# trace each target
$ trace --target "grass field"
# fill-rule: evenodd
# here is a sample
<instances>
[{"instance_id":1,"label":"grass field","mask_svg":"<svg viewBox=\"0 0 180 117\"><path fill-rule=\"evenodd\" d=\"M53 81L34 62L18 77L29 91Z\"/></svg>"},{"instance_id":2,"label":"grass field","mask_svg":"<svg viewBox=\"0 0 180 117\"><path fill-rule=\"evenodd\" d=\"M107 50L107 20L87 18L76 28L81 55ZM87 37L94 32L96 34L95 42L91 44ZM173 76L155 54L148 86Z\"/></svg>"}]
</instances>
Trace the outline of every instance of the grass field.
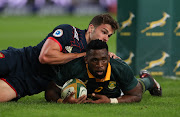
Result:
<instances>
[{"instance_id":1,"label":"grass field","mask_svg":"<svg viewBox=\"0 0 180 117\"><path fill-rule=\"evenodd\" d=\"M91 117L180 117L180 80L173 80L166 78L156 77L157 81L162 85L163 91L163 97L152 97L148 91L143 95L143 99L140 103L122 104L65 104L47 103L44 98L44 92L36 95L26 97L21 99L17 102L0 103L0 117L84 117L82 116ZM77 17L73 16L45 17L37 17L34 16L30 17L0 17L0 50L5 49L9 46L14 46L12 47L20 48L24 46L31 46L35 45L45 38L48 33L56 26L60 24L66 24L64 23L70 24L81 29L85 29L93 16L89 16ZM111 52L116 52L116 35L114 35L108 43Z\"/></svg>"}]
</instances>

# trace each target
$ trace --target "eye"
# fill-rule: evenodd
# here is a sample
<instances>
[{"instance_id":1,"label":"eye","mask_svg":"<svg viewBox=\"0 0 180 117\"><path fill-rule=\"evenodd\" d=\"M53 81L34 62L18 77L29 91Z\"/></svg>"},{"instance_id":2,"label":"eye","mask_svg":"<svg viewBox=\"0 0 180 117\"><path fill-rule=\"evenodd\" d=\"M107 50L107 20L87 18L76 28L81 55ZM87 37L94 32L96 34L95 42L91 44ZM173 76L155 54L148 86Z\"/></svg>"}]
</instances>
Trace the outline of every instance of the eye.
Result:
<instances>
[{"instance_id":1,"label":"eye","mask_svg":"<svg viewBox=\"0 0 180 117\"><path fill-rule=\"evenodd\" d=\"M97 59L93 59L92 62L97 62L98 60Z\"/></svg>"},{"instance_id":2,"label":"eye","mask_svg":"<svg viewBox=\"0 0 180 117\"><path fill-rule=\"evenodd\" d=\"M107 31L106 30L102 30L103 35L104 34L107 34Z\"/></svg>"},{"instance_id":3,"label":"eye","mask_svg":"<svg viewBox=\"0 0 180 117\"><path fill-rule=\"evenodd\" d=\"M108 59L104 58L103 57L102 62L106 62L107 60Z\"/></svg>"}]
</instances>

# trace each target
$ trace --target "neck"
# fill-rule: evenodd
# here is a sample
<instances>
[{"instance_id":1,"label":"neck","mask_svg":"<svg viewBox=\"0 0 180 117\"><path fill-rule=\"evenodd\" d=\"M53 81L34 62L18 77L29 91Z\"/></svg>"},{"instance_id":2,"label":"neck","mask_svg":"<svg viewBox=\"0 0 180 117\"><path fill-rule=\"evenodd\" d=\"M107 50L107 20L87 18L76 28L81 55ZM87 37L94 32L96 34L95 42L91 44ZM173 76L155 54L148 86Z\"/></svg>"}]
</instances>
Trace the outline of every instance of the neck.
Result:
<instances>
[{"instance_id":1,"label":"neck","mask_svg":"<svg viewBox=\"0 0 180 117\"><path fill-rule=\"evenodd\" d=\"M90 36L88 30L85 34L85 36L87 44L90 42Z\"/></svg>"}]
</instances>

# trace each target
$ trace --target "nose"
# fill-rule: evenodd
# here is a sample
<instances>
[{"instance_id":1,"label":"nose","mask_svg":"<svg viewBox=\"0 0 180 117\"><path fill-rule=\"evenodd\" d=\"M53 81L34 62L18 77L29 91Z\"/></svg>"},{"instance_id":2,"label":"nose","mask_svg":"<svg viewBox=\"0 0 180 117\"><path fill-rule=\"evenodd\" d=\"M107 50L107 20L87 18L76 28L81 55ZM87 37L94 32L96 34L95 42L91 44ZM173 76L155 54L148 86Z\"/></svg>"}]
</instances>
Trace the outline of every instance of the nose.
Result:
<instances>
[{"instance_id":1,"label":"nose","mask_svg":"<svg viewBox=\"0 0 180 117\"><path fill-rule=\"evenodd\" d=\"M103 65L102 61L98 61L97 65L95 65L99 68L102 68L103 66Z\"/></svg>"},{"instance_id":2,"label":"nose","mask_svg":"<svg viewBox=\"0 0 180 117\"><path fill-rule=\"evenodd\" d=\"M103 41L107 42L109 39L108 35L107 37L106 35L103 40Z\"/></svg>"}]
</instances>

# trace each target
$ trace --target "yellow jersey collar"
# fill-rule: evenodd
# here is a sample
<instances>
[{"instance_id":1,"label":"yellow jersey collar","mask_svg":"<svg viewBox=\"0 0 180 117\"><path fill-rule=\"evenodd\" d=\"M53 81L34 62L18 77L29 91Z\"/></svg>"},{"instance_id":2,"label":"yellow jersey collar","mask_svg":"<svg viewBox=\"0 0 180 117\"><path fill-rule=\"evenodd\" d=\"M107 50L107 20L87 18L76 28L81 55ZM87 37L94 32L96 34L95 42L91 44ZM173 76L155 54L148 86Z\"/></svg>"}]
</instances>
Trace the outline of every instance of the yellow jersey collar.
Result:
<instances>
[{"instance_id":1,"label":"yellow jersey collar","mask_svg":"<svg viewBox=\"0 0 180 117\"><path fill-rule=\"evenodd\" d=\"M107 69L106 76L104 78L100 79L94 77L90 72L88 68L88 64L86 64L86 67L89 78L95 78L96 80L96 82L102 82L110 80L111 72L111 66L109 62L108 64L108 68Z\"/></svg>"}]
</instances>

